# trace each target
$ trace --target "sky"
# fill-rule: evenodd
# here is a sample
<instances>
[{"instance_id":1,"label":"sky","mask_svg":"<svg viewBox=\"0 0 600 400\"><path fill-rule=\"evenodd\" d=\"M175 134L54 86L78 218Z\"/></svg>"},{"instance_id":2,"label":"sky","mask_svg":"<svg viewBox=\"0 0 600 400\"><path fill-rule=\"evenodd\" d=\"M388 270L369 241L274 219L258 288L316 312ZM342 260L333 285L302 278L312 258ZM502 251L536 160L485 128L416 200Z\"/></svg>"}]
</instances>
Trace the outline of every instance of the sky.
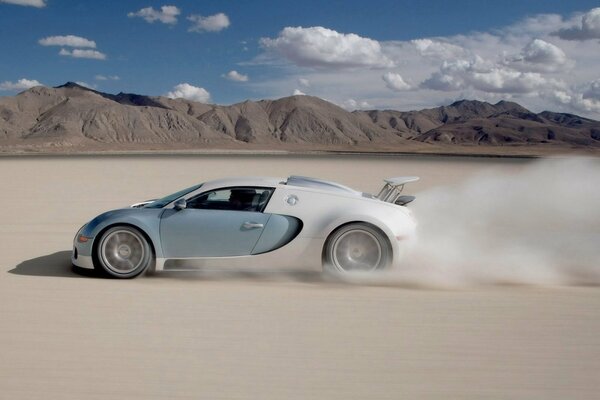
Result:
<instances>
[{"instance_id":1,"label":"sky","mask_svg":"<svg viewBox=\"0 0 600 400\"><path fill-rule=\"evenodd\" d=\"M439 106L464 98L495 102L502 100L515 101L537 112L544 110L567 112L600 119L600 1L572 0L504 0L500 1L472 0L331 0L327 1L207 0L140 1L0 0L0 96L12 95L35 85L58 86L70 80L109 93L125 92L186 98L197 101L221 104L305 94L321 97L348 109L389 109L408 110Z\"/></svg>"}]
</instances>

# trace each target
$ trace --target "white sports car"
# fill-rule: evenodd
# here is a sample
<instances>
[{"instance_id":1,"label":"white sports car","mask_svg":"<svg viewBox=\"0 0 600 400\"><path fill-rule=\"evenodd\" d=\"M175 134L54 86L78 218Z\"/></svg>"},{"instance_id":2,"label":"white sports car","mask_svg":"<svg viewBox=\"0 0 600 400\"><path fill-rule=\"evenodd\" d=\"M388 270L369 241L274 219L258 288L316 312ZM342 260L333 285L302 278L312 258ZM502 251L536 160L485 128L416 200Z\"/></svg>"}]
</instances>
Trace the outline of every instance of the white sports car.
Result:
<instances>
[{"instance_id":1,"label":"white sports car","mask_svg":"<svg viewBox=\"0 0 600 400\"><path fill-rule=\"evenodd\" d=\"M417 177L386 178L384 187L378 195L370 195L333 182L291 175L288 179L266 178L231 178L212 181L197 185L160 199L139 203L127 208L109 211L98 216L83 226L75 235L72 261L75 266L99 270L113 277L124 278L134 277L147 270L186 270L207 267L230 267L241 268L250 266L322 269L331 272L375 271L387 268L399 263L406 248L414 236L416 223L406 206L414 197L400 195L405 183L416 181Z\"/></svg>"}]
</instances>

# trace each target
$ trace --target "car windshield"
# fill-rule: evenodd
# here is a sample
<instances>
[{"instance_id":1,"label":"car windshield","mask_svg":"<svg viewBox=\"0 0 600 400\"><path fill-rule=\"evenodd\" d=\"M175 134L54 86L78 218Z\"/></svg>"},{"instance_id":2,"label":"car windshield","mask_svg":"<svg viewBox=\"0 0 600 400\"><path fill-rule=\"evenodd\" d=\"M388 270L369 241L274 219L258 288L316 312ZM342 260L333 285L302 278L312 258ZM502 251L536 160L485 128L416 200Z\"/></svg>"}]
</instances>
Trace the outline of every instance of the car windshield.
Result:
<instances>
[{"instance_id":1,"label":"car windshield","mask_svg":"<svg viewBox=\"0 0 600 400\"><path fill-rule=\"evenodd\" d=\"M165 206L175 200L193 191L194 191L202 186L202 184L198 184L188 188L181 190L177 192L156 200L144 206L144 208L161 208Z\"/></svg>"}]
</instances>

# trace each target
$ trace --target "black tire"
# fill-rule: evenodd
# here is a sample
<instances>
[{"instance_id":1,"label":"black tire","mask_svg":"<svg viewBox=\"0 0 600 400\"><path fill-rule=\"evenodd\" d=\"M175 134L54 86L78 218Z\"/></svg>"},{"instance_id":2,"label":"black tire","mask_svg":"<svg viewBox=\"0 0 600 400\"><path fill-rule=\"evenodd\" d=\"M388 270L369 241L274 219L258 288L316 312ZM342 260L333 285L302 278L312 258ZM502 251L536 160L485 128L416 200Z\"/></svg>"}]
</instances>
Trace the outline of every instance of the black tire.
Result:
<instances>
[{"instance_id":1,"label":"black tire","mask_svg":"<svg viewBox=\"0 0 600 400\"><path fill-rule=\"evenodd\" d=\"M354 273L359 272L373 272L382 270L386 268L390 265L392 257L392 251L388 240L385 235L371 225L364 223L353 223L343 226L334 231L328 238L324 246L323 261L323 268L325 272L340 274Z\"/></svg>"},{"instance_id":2,"label":"black tire","mask_svg":"<svg viewBox=\"0 0 600 400\"><path fill-rule=\"evenodd\" d=\"M114 226L106 230L101 236L95 245L94 258L94 267L99 271L111 277L120 278L132 278L141 274L154 264L154 256L152 248L145 236L137 229L130 226L123 225L121 226Z\"/></svg>"}]
</instances>

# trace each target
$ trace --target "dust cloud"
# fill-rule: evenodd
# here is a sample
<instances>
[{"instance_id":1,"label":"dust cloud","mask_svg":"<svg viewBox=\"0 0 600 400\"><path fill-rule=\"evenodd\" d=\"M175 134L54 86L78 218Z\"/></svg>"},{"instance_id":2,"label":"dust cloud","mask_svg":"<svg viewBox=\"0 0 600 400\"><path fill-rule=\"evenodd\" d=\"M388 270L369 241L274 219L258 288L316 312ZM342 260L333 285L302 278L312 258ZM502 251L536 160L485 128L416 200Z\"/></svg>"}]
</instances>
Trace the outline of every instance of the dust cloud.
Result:
<instances>
[{"instance_id":1,"label":"dust cloud","mask_svg":"<svg viewBox=\"0 0 600 400\"><path fill-rule=\"evenodd\" d=\"M474 176L461 184L436 187L419 194L410 207L418 221L417 240L401 266L385 274L386 282L422 286L457 286L491 284L538 285L600 285L600 160L585 158L548 159L535 162L518 173L511 174L489 171Z\"/></svg>"}]
</instances>

